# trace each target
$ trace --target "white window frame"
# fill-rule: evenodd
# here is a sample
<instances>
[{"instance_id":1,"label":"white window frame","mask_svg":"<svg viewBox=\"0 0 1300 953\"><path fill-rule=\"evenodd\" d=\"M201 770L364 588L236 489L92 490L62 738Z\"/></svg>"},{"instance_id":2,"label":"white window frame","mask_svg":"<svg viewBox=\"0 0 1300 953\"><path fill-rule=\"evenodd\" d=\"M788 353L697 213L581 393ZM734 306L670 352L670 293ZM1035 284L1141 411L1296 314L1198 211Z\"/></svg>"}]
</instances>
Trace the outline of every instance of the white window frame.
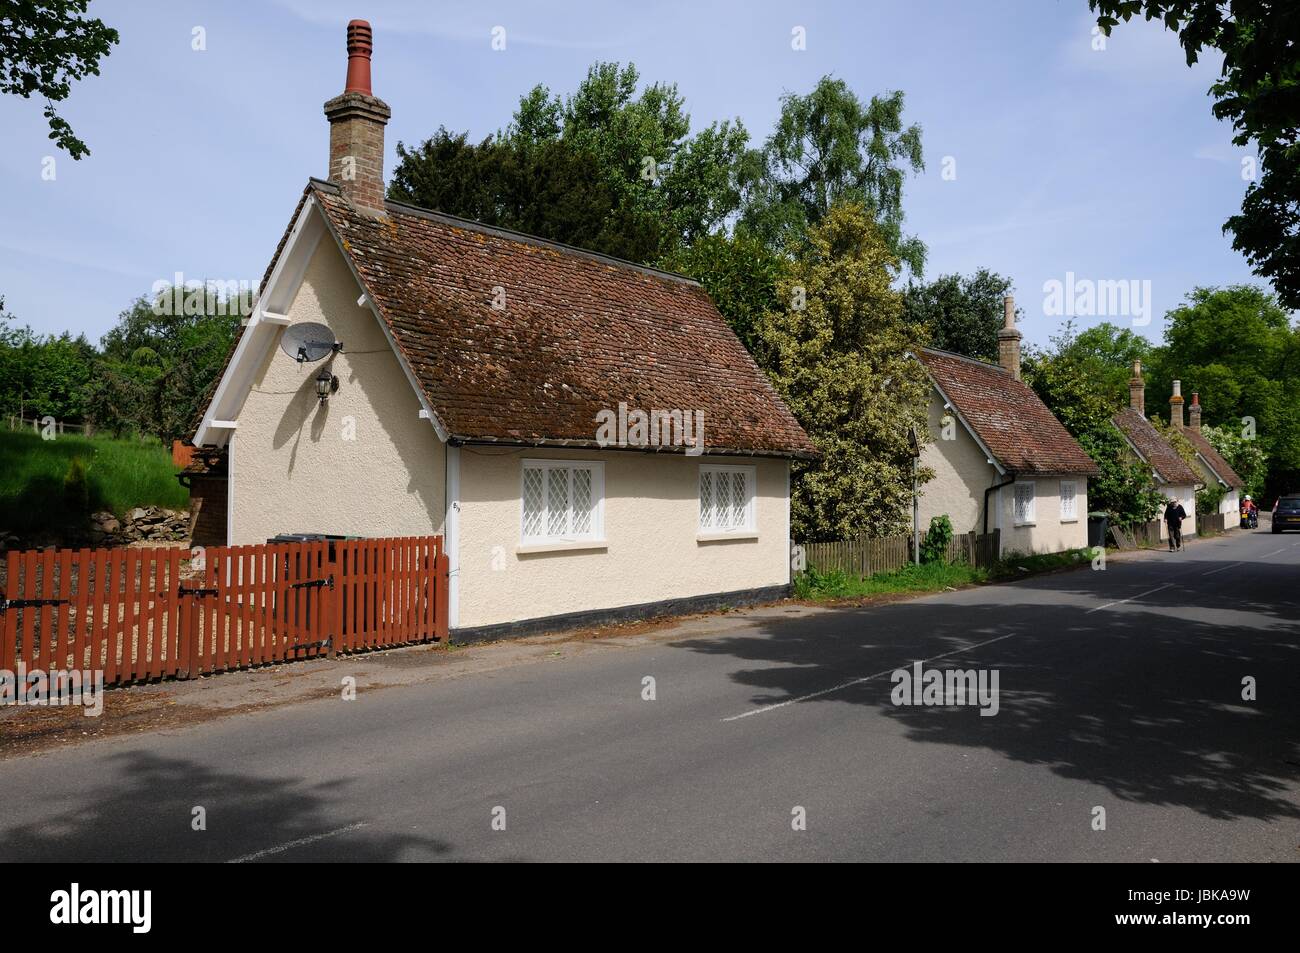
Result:
<instances>
[{"instance_id":1,"label":"white window frame","mask_svg":"<svg viewBox=\"0 0 1300 953\"><path fill-rule=\"evenodd\" d=\"M1060 523L1073 523L1078 522L1078 485L1076 480L1061 480L1060 485ZM1071 513L1066 513L1066 495L1065 491L1066 487L1070 488Z\"/></svg>"},{"instance_id":2,"label":"white window frame","mask_svg":"<svg viewBox=\"0 0 1300 953\"><path fill-rule=\"evenodd\" d=\"M1018 481L1014 484L1013 495L1013 522L1015 526L1036 526L1036 481ZM1027 512L1027 518L1022 519L1018 502L1022 486L1027 488L1029 493Z\"/></svg>"},{"instance_id":3,"label":"white window frame","mask_svg":"<svg viewBox=\"0 0 1300 953\"><path fill-rule=\"evenodd\" d=\"M526 459L522 460L520 471L519 548L521 552L569 548L596 548L604 545L604 510L605 494L604 463L600 461L569 459ZM547 497L547 486L550 478L549 471L568 470L570 511L572 507L572 470L584 469L591 471L591 495L589 529L584 533L551 534L545 531L550 521ZM525 481L530 470L541 471L543 483L542 496L542 518L543 534L527 535ZM568 523L572 527L572 512Z\"/></svg>"},{"instance_id":4,"label":"white window frame","mask_svg":"<svg viewBox=\"0 0 1300 953\"><path fill-rule=\"evenodd\" d=\"M697 479L697 499L698 505L697 528L697 539L701 541L720 539L753 538L757 536L756 491L756 467L743 465L700 464ZM746 501L743 520L741 524L724 528L705 525L706 502L704 498L704 478L706 474L732 474L739 473L744 476L746 485Z\"/></svg>"}]
</instances>

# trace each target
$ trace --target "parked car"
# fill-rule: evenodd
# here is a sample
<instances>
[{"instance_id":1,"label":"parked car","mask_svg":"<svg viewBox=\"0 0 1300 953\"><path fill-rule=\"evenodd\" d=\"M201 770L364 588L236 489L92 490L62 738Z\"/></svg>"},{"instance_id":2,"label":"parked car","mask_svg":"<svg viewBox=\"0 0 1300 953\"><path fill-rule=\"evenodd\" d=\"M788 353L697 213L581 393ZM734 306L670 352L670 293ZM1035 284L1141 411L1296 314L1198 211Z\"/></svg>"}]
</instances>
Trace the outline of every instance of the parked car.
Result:
<instances>
[{"instance_id":1,"label":"parked car","mask_svg":"<svg viewBox=\"0 0 1300 953\"><path fill-rule=\"evenodd\" d=\"M1279 497L1275 503L1272 513L1272 533L1279 533L1289 529L1300 529L1300 494L1287 494Z\"/></svg>"}]
</instances>

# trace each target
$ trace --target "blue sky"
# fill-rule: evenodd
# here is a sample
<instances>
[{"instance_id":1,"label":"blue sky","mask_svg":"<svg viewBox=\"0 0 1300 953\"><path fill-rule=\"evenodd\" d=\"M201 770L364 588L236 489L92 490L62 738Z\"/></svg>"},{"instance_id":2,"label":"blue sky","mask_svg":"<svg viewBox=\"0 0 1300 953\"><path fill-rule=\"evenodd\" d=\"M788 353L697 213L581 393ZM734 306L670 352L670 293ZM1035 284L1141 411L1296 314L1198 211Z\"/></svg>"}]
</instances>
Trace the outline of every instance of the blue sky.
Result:
<instances>
[{"instance_id":1,"label":"blue sky","mask_svg":"<svg viewBox=\"0 0 1300 953\"><path fill-rule=\"evenodd\" d=\"M190 278L258 281L308 177L326 172L327 130L321 103L342 90L345 71L344 25L353 16L371 20L375 30L374 92L393 107L385 169L392 171L396 141L417 142L442 125L480 138L507 124L519 96L538 81L567 93L596 59L636 62L645 80L676 81L697 126L738 116L757 141L769 134L784 92L807 92L824 73L843 78L862 97L899 88L906 93L906 119L922 126L927 170L907 183L907 227L929 245L928 277L986 266L1013 277L1026 340L1044 344L1063 319L1045 313L1045 281L1077 279L1150 281L1153 321L1138 330L1159 340L1165 314L1194 286L1255 280L1220 226L1239 207L1245 184L1229 127L1213 119L1207 90L1218 70L1213 60L1189 70L1173 35L1143 22L1122 25L1102 50L1094 50L1087 0L908 0L804 4L771 2L418 3L395 0L285 0L210 2L95 0L90 9L123 34L99 76L79 84L61 110L93 153L78 163L52 149L38 102L0 97L0 172L8 186L0 211L0 292L10 313L39 330L103 334L133 298L178 271ZM492 51L491 30L506 27L507 50ZM805 27L807 50L791 49L791 30ZM192 50L194 27L206 31L206 51ZM42 179L43 159L55 156L55 180Z\"/></svg>"}]
</instances>

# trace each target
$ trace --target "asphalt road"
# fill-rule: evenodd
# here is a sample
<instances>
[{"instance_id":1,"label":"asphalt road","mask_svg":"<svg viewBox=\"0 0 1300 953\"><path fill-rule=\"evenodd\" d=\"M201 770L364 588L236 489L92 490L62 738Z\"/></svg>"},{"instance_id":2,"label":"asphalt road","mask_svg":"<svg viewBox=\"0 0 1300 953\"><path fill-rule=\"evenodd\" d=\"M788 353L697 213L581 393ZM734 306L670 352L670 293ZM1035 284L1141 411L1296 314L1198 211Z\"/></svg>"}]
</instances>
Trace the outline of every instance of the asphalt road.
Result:
<instances>
[{"instance_id":1,"label":"asphalt road","mask_svg":"<svg viewBox=\"0 0 1300 953\"><path fill-rule=\"evenodd\" d=\"M765 621L724 635L589 653L563 664L535 664L235 717L157 735L105 740L0 764L0 860L457 860L1296 861L1300 852L1300 537L1262 532L1191 544L1182 554L1153 553L1097 571L1081 570L884 606ZM998 671L1000 709L986 718L974 707L903 707L892 704L890 671L921 659L930 667ZM193 808L206 809L206 831L191 830ZM1257 680L1257 700L1241 698L1246 676ZM656 700L642 700L644 676L655 678ZM796 807L806 813L806 830L792 829ZM1105 830L1093 830L1096 807L1105 808ZM505 830L493 830L494 809L504 809Z\"/></svg>"}]
</instances>

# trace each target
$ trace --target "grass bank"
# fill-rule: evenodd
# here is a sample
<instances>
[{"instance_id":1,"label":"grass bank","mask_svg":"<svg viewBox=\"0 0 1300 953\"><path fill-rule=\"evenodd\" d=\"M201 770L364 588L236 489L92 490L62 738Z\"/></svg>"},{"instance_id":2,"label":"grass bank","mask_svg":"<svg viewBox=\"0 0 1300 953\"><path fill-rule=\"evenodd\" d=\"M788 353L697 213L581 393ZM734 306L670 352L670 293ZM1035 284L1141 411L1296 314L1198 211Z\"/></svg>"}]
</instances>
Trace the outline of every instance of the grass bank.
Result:
<instances>
[{"instance_id":1,"label":"grass bank","mask_svg":"<svg viewBox=\"0 0 1300 953\"><path fill-rule=\"evenodd\" d=\"M989 572L963 563L937 563L909 564L898 570L879 573L863 578L840 571L820 572L814 567L796 575L794 585L796 598L815 601L847 599L888 594L933 592L964 586L1022 578L1035 574L1076 567L1091 560L1091 550L1079 549L1060 553L1031 555L1009 554Z\"/></svg>"},{"instance_id":2,"label":"grass bank","mask_svg":"<svg viewBox=\"0 0 1300 953\"><path fill-rule=\"evenodd\" d=\"M177 483L170 453L160 442L63 435L48 441L29 431L0 431L0 528L26 536L47 532L56 533L81 526L92 511L109 510L121 517L130 507L152 505L181 510L188 504L188 492Z\"/></svg>"}]
</instances>

